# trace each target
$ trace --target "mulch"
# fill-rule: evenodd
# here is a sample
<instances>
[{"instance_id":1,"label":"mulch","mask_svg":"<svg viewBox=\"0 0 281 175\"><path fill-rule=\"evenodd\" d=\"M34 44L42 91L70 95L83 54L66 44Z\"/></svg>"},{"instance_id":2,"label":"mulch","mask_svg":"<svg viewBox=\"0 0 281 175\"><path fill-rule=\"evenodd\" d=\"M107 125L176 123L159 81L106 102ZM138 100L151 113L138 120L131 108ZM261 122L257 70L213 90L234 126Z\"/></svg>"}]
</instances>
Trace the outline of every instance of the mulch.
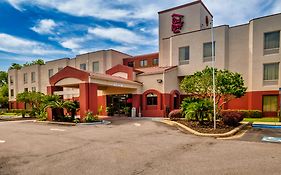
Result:
<instances>
[{"instance_id":1,"label":"mulch","mask_svg":"<svg viewBox=\"0 0 281 175\"><path fill-rule=\"evenodd\" d=\"M180 120L175 120L175 121L184 125L192 129L201 133L216 134L221 134L226 133L234 129L236 127L226 125L221 121L217 121L216 124L216 130L214 130L214 126L213 122L203 122L205 123L201 125L199 122L195 121L182 120L178 119Z\"/></svg>"}]
</instances>

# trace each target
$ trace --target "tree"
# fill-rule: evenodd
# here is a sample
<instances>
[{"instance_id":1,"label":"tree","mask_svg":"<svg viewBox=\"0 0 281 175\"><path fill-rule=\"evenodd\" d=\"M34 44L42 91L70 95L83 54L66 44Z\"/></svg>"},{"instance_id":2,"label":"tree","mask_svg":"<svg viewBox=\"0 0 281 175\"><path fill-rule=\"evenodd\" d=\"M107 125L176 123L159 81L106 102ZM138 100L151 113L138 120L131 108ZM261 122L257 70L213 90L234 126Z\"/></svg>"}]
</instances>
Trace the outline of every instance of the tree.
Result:
<instances>
[{"instance_id":1,"label":"tree","mask_svg":"<svg viewBox=\"0 0 281 175\"><path fill-rule=\"evenodd\" d=\"M242 77L239 73L232 72L228 70L221 70L215 69L215 74L216 80L215 78L216 90L216 105L218 106L219 112L224 104L235 98L239 98L245 95L247 89L244 85L244 81ZM187 93L188 96L193 98L200 99L212 99L213 95L212 73L213 69L207 66L204 70L196 72L192 75L189 75L184 78L180 84L180 88Z\"/></svg>"},{"instance_id":2,"label":"tree","mask_svg":"<svg viewBox=\"0 0 281 175\"><path fill-rule=\"evenodd\" d=\"M4 71L0 71L0 87L3 85L8 83L8 73Z\"/></svg>"},{"instance_id":3,"label":"tree","mask_svg":"<svg viewBox=\"0 0 281 175\"><path fill-rule=\"evenodd\" d=\"M8 86L7 84L3 84L0 88L0 108L7 108L8 106Z\"/></svg>"},{"instance_id":4,"label":"tree","mask_svg":"<svg viewBox=\"0 0 281 175\"><path fill-rule=\"evenodd\" d=\"M38 60L34 60L31 62L26 62L24 65L23 63L23 67L34 65L44 65L45 63L46 62L42 59L36 59Z\"/></svg>"},{"instance_id":5,"label":"tree","mask_svg":"<svg viewBox=\"0 0 281 175\"><path fill-rule=\"evenodd\" d=\"M9 70L15 69L18 70L22 68L22 65L21 65L17 63L12 63L12 64L9 68Z\"/></svg>"}]
</instances>

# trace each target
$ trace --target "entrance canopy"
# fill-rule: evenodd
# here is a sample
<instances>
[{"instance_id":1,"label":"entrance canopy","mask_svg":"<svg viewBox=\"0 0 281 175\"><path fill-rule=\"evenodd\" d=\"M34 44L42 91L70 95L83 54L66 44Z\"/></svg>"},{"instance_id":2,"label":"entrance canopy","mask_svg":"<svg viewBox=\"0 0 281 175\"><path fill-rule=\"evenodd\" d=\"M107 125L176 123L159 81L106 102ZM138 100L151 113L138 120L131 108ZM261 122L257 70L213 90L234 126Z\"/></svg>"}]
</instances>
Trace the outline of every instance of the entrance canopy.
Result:
<instances>
[{"instance_id":1,"label":"entrance canopy","mask_svg":"<svg viewBox=\"0 0 281 175\"><path fill-rule=\"evenodd\" d=\"M68 66L67 66L56 74L50 78L50 85L52 86L56 86L72 88L79 88L79 84L84 83L93 83L97 85L98 86L98 90L103 90L107 88L108 87L113 87L131 89L137 89L141 87L142 83L116 76L105 74L88 72L81 70Z\"/></svg>"}]
</instances>

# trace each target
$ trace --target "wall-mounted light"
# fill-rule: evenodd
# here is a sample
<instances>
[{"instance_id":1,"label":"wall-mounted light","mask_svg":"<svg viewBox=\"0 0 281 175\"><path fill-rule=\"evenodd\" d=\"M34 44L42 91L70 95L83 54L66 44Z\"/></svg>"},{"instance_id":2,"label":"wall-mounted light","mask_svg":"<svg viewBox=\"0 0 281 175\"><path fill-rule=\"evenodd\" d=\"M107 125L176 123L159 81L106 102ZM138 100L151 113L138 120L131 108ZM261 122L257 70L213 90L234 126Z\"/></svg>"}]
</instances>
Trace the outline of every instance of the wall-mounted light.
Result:
<instances>
[{"instance_id":1,"label":"wall-mounted light","mask_svg":"<svg viewBox=\"0 0 281 175\"><path fill-rule=\"evenodd\" d=\"M157 79L157 80L158 83L162 83L164 81L161 79Z\"/></svg>"}]
</instances>

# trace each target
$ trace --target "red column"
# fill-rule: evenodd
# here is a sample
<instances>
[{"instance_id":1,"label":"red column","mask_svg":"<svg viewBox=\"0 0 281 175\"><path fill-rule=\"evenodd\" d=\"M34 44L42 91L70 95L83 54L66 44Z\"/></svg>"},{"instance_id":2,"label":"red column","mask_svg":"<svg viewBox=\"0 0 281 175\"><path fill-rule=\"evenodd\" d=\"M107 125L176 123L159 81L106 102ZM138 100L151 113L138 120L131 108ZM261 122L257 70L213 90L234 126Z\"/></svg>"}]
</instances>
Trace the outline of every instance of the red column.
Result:
<instances>
[{"instance_id":1,"label":"red column","mask_svg":"<svg viewBox=\"0 0 281 175\"><path fill-rule=\"evenodd\" d=\"M55 91L55 86L47 86L47 95L53 95L54 91ZM52 121L53 117L52 116L52 109L51 108L47 108L47 119L48 121Z\"/></svg>"},{"instance_id":2,"label":"red column","mask_svg":"<svg viewBox=\"0 0 281 175\"><path fill-rule=\"evenodd\" d=\"M136 115L137 113L138 115L139 109L141 106L141 99L142 99L140 94L133 94L132 97L132 107L135 107L136 109ZM141 110L143 110L142 108Z\"/></svg>"},{"instance_id":3,"label":"red column","mask_svg":"<svg viewBox=\"0 0 281 175\"><path fill-rule=\"evenodd\" d=\"M80 113L81 119L82 121L85 116L86 112L89 111L94 112L92 113L97 114L98 103L97 100L97 85L92 83L81 83L80 85L79 83L80 95L79 99L80 105Z\"/></svg>"}]
</instances>

